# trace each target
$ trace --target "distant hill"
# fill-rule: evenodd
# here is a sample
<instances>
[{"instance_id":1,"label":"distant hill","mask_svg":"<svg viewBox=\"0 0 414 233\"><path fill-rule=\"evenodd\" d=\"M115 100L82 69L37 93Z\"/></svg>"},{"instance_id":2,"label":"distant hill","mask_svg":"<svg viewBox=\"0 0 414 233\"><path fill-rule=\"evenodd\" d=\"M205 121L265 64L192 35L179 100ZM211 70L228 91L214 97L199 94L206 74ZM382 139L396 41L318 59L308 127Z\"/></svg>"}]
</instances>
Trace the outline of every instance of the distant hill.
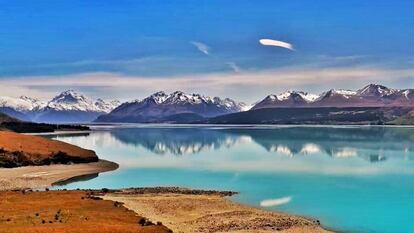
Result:
<instances>
[{"instance_id":1,"label":"distant hill","mask_svg":"<svg viewBox=\"0 0 414 233\"><path fill-rule=\"evenodd\" d=\"M19 122L20 121L14 118L9 116L9 115L2 113L0 113L0 124L5 123L15 122Z\"/></svg>"},{"instance_id":2,"label":"distant hill","mask_svg":"<svg viewBox=\"0 0 414 233\"><path fill-rule=\"evenodd\" d=\"M19 120L24 121L30 121L30 117L24 113L22 112L20 112L10 107L0 107L0 113L2 113Z\"/></svg>"},{"instance_id":3,"label":"distant hill","mask_svg":"<svg viewBox=\"0 0 414 233\"><path fill-rule=\"evenodd\" d=\"M55 124L37 123L21 121L7 115L3 113L0 113L0 131L3 130L16 132L21 133L34 133L53 132L58 130L61 131L78 131L80 130L85 131L89 130L89 127L80 125Z\"/></svg>"},{"instance_id":4,"label":"distant hill","mask_svg":"<svg viewBox=\"0 0 414 233\"><path fill-rule=\"evenodd\" d=\"M410 112L390 122L389 123L389 124L402 125L414 125L414 111L410 111Z\"/></svg>"},{"instance_id":5,"label":"distant hill","mask_svg":"<svg viewBox=\"0 0 414 233\"><path fill-rule=\"evenodd\" d=\"M204 123L217 124L375 124L375 125L388 123L408 113L412 109L399 107L392 108L374 107L354 107L344 108L322 107L320 108L267 108L252 110L244 112L229 114L208 119L202 122Z\"/></svg>"}]
</instances>

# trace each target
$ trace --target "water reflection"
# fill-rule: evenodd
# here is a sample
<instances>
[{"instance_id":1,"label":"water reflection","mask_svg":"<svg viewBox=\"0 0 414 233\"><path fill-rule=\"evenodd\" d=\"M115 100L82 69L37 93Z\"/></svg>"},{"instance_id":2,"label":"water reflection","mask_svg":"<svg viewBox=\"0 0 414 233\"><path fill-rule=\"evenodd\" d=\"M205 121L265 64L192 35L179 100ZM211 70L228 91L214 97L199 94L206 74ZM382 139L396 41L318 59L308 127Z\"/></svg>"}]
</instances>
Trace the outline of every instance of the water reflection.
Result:
<instances>
[{"instance_id":1,"label":"water reflection","mask_svg":"<svg viewBox=\"0 0 414 233\"><path fill-rule=\"evenodd\" d=\"M333 128L323 127L319 128L289 127L288 128L266 129L230 129L192 128L145 128L115 129L109 132L113 137L123 143L136 146L141 146L157 154L165 155L170 154L179 156L197 154L203 151L216 150L222 148L229 148L239 144L256 143L268 151L281 156L293 157L298 156L326 155L333 158L344 158L359 157L370 162L377 162L384 161L389 157L401 157L407 159L412 159L414 136L411 129L403 128L384 128L380 127L352 128Z\"/></svg>"},{"instance_id":2,"label":"water reflection","mask_svg":"<svg viewBox=\"0 0 414 233\"><path fill-rule=\"evenodd\" d=\"M414 232L412 221L414 182L414 128L350 127L285 127L269 129L261 128L229 128L225 127L183 128L168 127L162 128L140 127L102 129L92 132L88 135L53 136L57 139L96 151L101 158L119 163L120 169L109 173L104 173L91 180L67 184L64 188L115 188L157 186L178 186L203 189L235 190L241 193L233 198L243 203L269 209L316 217L329 226L344 232Z\"/></svg>"},{"instance_id":3,"label":"water reflection","mask_svg":"<svg viewBox=\"0 0 414 233\"><path fill-rule=\"evenodd\" d=\"M157 154L170 154L177 155L196 154L202 151L218 149L222 147L230 147L249 139L240 135L230 135L217 130L210 130L195 128L173 129L175 128L142 128L138 129L134 128L128 129L115 129L111 131L112 136L124 143L134 145L140 145Z\"/></svg>"},{"instance_id":4,"label":"water reflection","mask_svg":"<svg viewBox=\"0 0 414 233\"><path fill-rule=\"evenodd\" d=\"M99 173L93 173L95 174L91 174L76 176L66 180L56 182L51 185L55 186L64 186L73 183L78 182L91 180L97 178L99 175Z\"/></svg>"}]
</instances>

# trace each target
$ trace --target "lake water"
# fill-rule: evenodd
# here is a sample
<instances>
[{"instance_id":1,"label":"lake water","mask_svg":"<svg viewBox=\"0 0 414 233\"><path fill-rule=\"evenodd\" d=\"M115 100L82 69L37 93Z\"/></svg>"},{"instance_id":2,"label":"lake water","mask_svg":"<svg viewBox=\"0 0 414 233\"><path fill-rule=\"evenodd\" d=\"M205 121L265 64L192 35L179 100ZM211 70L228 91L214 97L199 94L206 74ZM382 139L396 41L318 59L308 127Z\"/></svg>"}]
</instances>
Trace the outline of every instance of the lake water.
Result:
<instances>
[{"instance_id":1,"label":"lake water","mask_svg":"<svg viewBox=\"0 0 414 233\"><path fill-rule=\"evenodd\" d=\"M120 164L120 168L115 171L85 178L81 181L65 184L64 188L113 188L155 186L178 186L194 188L240 191L239 195L232 197L236 201L270 210L280 211L319 218L326 227L346 232L414 232L414 128L368 127L221 127L180 127L149 125L132 125L119 127L97 127L92 133L77 135L55 135L54 138L86 148L95 150L100 157Z\"/></svg>"}]
</instances>

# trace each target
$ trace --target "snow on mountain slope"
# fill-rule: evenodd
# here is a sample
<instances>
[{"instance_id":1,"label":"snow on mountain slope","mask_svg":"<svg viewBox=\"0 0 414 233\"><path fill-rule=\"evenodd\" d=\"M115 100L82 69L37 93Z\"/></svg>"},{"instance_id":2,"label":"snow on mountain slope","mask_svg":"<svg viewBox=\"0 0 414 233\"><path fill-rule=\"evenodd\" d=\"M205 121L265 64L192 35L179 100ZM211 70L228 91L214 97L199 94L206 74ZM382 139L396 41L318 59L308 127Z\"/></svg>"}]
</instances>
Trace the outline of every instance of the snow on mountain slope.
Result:
<instances>
[{"instance_id":1,"label":"snow on mountain slope","mask_svg":"<svg viewBox=\"0 0 414 233\"><path fill-rule=\"evenodd\" d=\"M253 109L272 107L303 107L307 106L312 103L319 98L319 95L311 94L306 92L298 91L287 91L277 95L273 94L268 96L264 99L253 106Z\"/></svg>"},{"instance_id":2,"label":"snow on mountain slope","mask_svg":"<svg viewBox=\"0 0 414 233\"><path fill-rule=\"evenodd\" d=\"M341 95L345 97L346 98L348 98L352 96L354 96L358 93L356 91L341 89L333 89L331 90L333 94Z\"/></svg>"},{"instance_id":3,"label":"snow on mountain slope","mask_svg":"<svg viewBox=\"0 0 414 233\"><path fill-rule=\"evenodd\" d=\"M157 92L153 94L141 101L136 101L137 103L144 102L149 100L153 100L157 105L198 105L203 104L214 105L227 109L230 111L240 111L246 105L243 103L239 103L229 98L222 99L218 97L213 97L205 96L198 94L187 94L181 91L176 91L170 94L166 94L165 92Z\"/></svg>"},{"instance_id":4,"label":"snow on mountain slope","mask_svg":"<svg viewBox=\"0 0 414 233\"><path fill-rule=\"evenodd\" d=\"M99 98L98 98L94 104L96 108L103 112L108 113L120 105L122 103L118 100L114 100L109 102L103 100Z\"/></svg>"},{"instance_id":5,"label":"snow on mountain slope","mask_svg":"<svg viewBox=\"0 0 414 233\"><path fill-rule=\"evenodd\" d=\"M0 97L0 107L7 107L15 110L21 112L25 112L34 111L38 110L42 108L46 105L46 103L37 99L32 98L25 96L18 97L18 98L3 96L4 97Z\"/></svg>"},{"instance_id":6,"label":"snow on mountain slope","mask_svg":"<svg viewBox=\"0 0 414 233\"><path fill-rule=\"evenodd\" d=\"M410 106L414 107L414 89L408 89L403 90L397 89L393 89L377 84L370 84L356 91L340 89L332 89L319 95L310 94L300 91L289 91L276 95L270 95L265 98L253 106L253 109L281 107L370 107L393 106Z\"/></svg>"},{"instance_id":7,"label":"snow on mountain slope","mask_svg":"<svg viewBox=\"0 0 414 233\"><path fill-rule=\"evenodd\" d=\"M248 108L244 103L240 103L228 98L223 99L218 97L211 97L198 94L187 94L180 91L176 91L170 94L166 94L165 92L157 92L142 100L138 100L131 102L124 103L110 113L102 116L97 119L97 121L114 122L152 122L165 120L166 118L179 120L192 114L191 120L200 117L208 117L243 111ZM175 117L168 118L173 115Z\"/></svg>"},{"instance_id":8,"label":"snow on mountain slope","mask_svg":"<svg viewBox=\"0 0 414 233\"><path fill-rule=\"evenodd\" d=\"M267 97L271 100L276 101L276 100L281 101L286 101L293 98L298 97L299 97L308 102L312 102L319 98L319 95L317 95L305 92L299 91L287 91L277 95L270 95Z\"/></svg>"},{"instance_id":9,"label":"snow on mountain slope","mask_svg":"<svg viewBox=\"0 0 414 233\"><path fill-rule=\"evenodd\" d=\"M222 99L218 97L213 97L205 96L198 94L187 94L181 91L176 91L170 94L166 94L165 92L159 92L155 93L143 100L143 101L151 99L157 104L170 105L184 105L188 104L193 105L206 104L210 104L225 108L231 111L239 111L246 106L244 103L239 103L229 98Z\"/></svg>"},{"instance_id":10,"label":"snow on mountain slope","mask_svg":"<svg viewBox=\"0 0 414 233\"><path fill-rule=\"evenodd\" d=\"M119 101L106 102L101 99L95 101L87 97L72 90L68 90L61 93L48 102L45 109L52 109L56 111L70 111L93 112L98 112L107 113L111 111L119 105Z\"/></svg>"},{"instance_id":11,"label":"snow on mountain slope","mask_svg":"<svg viewBox=\"0 0 414 233\"><path fill-rule=\"evenodd\" d=\"M382 85L374 84L370 84L361 89L356 92L359 96L370 96L379 97L391 94L399 90L397 89L391 89Z\"/></svg>"},{"instance_id":12,"label":"snow on mountain slope","mask_svg":"<svg viewBox=\"0 0 414 233\"><path fill-rule=\"evenodd\" d=\"M120 102L116 101L107 102L101 99L95 101L72 90L68 90L61 93L49 101L42 101L26 96L22 96L17 98L13 97L0 97L0 111L7 114L11 114L21 120L27 121L46 122L66 122L67 119L70 122L85 122L95 120L100 114L108 113L118 106L119 106Z\"/></svg>"}]
</instances>

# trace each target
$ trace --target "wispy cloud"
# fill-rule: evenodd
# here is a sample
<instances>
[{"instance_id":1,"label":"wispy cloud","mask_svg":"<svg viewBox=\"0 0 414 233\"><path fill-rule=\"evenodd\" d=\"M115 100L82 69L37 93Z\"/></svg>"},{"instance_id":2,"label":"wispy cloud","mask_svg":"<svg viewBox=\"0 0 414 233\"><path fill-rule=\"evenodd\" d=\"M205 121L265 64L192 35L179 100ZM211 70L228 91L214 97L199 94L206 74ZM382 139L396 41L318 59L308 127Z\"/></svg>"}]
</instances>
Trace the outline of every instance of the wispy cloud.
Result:
<instances>
[{"instance_id":1,"label":"wispy cloud","mask_svg":"<svg viewBox=\"0 0 414 233\"><path fill-rule=\"evenodd\" d=\"M292 44L282 41L270 39L261 39L259 40L260 44L261 44L265 46L274 46L288 49L293 51L295 50Z\"/></svg>"},{"instance_id":2,"label":"wispy cloud","mask_svg":"<svg viewBox=\"0 0 414 233\"><path fill-rule=\"evenodd\" d=\"M234 62L228 62L227 64L234 72L239 73L241 72L241 68Z\"/></svg>"},{"instance_id":3,"label":"wispy cloud","mask_svg":"<svg viewBox=\"0 0 414 233\"><path fill-rule=\"evenodd\" d=\"M209 55L209 50L210 50L209 46L208 46L205 44L201 42L195 41L191 41L190 43L196 47L199 51L207 55Z\"/></svg>"}]
</instances>

